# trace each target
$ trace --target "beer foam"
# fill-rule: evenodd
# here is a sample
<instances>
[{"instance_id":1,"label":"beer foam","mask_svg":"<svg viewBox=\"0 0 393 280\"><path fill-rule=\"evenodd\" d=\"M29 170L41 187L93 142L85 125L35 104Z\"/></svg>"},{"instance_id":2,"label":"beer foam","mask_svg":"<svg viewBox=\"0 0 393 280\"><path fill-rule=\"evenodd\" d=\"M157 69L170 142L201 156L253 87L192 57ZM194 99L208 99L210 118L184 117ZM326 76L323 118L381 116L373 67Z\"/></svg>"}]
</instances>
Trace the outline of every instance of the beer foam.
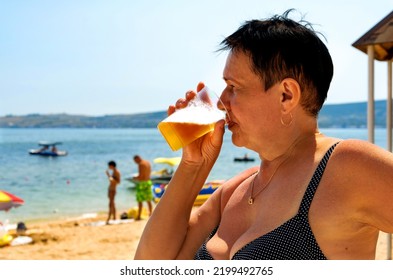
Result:
<instances>
[{"instance_id":1,"label":"beer foam","mask_svg":"<svg viewBox=\"0 0 393 280\"><path fill-rule=\"evenodd\" d=\"M162 121L165 122L188 123L205 124L209 124L214 123L221 119L225 119L225 114L224 112L212 107L208 104L202 104L194 102L188 105L188 107L178 110L174 113Z\"/></svg>"}]
</instances>

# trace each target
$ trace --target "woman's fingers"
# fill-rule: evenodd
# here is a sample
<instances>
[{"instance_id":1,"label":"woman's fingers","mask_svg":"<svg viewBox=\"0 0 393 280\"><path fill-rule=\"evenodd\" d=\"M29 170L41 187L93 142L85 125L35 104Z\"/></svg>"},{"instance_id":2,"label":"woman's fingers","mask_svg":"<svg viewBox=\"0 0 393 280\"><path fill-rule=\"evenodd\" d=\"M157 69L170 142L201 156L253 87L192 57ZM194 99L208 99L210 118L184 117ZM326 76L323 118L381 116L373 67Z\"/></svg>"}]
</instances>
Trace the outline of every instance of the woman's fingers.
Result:
<instances>
[{"instance_id":1,"label":"woman's fingers","mask_svg":"<svg viewBox=\"0 0 393 280\"><path fill-rule=\"evenodd\" d=\"M169 106L167 111L168 115L169 115L173 114L176 110L177 109L181 109L187 107L188 103L195 98L197 94L196 93L195 91L190 90L186 92L185 97L186 98L181 98L176 101L175 105L171 105ZM199 82L197 87L197 91L199 91L205 87L204 83L203 82Z\"/></svg>"},{"instance_id":2,"label":"woman's fingers","mask_svg":"<svg viewBox=\"0 0 393 280\"><path fill-rule=\"evenodd\" d=\"M189 102L185 99L183 98L179 98L181 99L178 99L175 105L176 109L181 109L186 107L188 103Z\"/></svg>"},{"instance_id":3,"label":"woman's fingers","mask_svg":"<svg viewBox=\"0 0 393 280\"><path fill-rule=\"evenodd\" d=\"M167 110L167 114L168 116L172 114L176 111L176 109L174 105L170 105Z\"/></svg>"},{"instance_id":4,"label":"woman's fingers","mask_svg":"<svg viewBox=\"0 0 393 280\"><path fill-rule=\"evenodd\" d=\"M190 101L195 98L196 94L194 91L189 91L187 92L186 93L185 98L182 98L178 99L174 107L176 109L181 109L187 107L187 106L189 102ZM171 113L173 113L172 110L171 108ZM170 107L172 107L171 105Z\"/></svg>"},{"instance_id":5,"label":"woman's fingers","mask_svg":"<svg viewBox=\"0 0 393 280\"><path fill-rule=\"evenodd\" d=\"M206 85L202 82L199 82L197 86L197 92L201 91L205 86Z\"/></svg>"},{"instance_id":6,"label":"woman's fingers","mask_svg":"<svg viewBox=\"0 0 393 280\"><path fill-rule=\"evenodd\" d=\"M186 100L189 101L190 101L196 97L196 93L193 91L188 91L186 94Z\"/></svg>"}]
</instances>

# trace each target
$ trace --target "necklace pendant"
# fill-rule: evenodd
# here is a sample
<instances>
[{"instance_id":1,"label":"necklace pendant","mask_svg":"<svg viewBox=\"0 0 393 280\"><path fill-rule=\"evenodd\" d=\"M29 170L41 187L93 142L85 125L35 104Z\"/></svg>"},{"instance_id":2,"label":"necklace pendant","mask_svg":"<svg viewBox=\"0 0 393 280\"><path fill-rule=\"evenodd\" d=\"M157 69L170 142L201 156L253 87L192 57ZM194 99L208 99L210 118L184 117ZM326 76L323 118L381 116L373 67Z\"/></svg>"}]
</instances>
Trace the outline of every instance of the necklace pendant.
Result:
<instances>
[{"instance_id":1,"label":"necklace pendant","mask_svg":"<svg viewBox=\"0 0 393 280\"><path fill-rule=\"evenodd\" d=\"M248 200L248 204L251 205L254 203L254 199L250 196Z\"/></svg>"}]
</instances>

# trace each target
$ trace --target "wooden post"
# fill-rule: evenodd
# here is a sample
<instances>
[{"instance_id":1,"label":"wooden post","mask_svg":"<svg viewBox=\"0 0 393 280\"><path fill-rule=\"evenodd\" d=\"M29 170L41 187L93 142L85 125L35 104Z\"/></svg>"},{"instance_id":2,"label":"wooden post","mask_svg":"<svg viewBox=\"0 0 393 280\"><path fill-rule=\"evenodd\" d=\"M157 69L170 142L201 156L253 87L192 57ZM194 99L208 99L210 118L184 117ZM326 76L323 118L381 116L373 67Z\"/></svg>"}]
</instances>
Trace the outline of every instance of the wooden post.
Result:
<instances>
[{"instance_id":1,"label":"wooden post","mask_svg":"<svg viewBox=\"0 0 393 280\"><path fill-rule=\"evenodd\" d=\"M367 49L368 57L368 101L367 116L368 138L369 142L374 143L374 128L375 124L374 117L374 46L372 45L368 45Z\"/></svg>"},{"instance_id":2,"label":"wooden post","mask_svg":"<svg viewBox=\"0 0 393 280\"><path fill-rule=\"evenodd\" d=\"M392 64L393 60L389 60L388 62L387 60L388 66L388 85L387 100L386 119L387 139L387 150L391 152L392 152Z\"/></svg>"},{"instance_id":3,"label":"wooden post","mask_svg":"<svg viewBox=\"0 0 393 280\"><path fill-rule=\"evenodd\" d=\"M393 60L389 60L388 62L387 60L388 66L388 85L387 104L387 108L386 112L387 118L386 117L387 141L387 147L388 151L392 152L392 64ZM387 237L387 259L390 260L392 259L392 234L388 234Z\"/></svg>"}]
</instances>

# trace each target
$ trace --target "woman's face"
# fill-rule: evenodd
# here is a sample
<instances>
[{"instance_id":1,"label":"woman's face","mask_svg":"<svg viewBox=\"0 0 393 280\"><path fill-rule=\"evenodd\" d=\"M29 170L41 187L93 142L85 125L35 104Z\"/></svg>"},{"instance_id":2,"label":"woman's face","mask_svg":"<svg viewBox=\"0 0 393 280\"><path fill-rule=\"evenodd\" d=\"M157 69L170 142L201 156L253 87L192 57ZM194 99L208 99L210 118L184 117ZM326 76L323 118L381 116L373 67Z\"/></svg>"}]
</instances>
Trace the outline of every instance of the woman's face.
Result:
<instances>
[{"instance_id":1,"label":"woman's face","mask_svg":"<svg viewBox=\"0 0 393 280\"><path fill-rule=\"evenodd\" d=\"M272 87L266 92L260 78L252 69L250 57L246 53L239 51L231 52L228 55L223 74L226 86L222 93L221 98L229 113L228 128L232 133L232 140L235 145L249 148L258 152L262 148L266 149L265 145L271 143L275 138L276 132L274 128L280 126L281 108L280 101L281 95L279 91L279 85L277 84Z\"/></svg>"}]
</instances>

